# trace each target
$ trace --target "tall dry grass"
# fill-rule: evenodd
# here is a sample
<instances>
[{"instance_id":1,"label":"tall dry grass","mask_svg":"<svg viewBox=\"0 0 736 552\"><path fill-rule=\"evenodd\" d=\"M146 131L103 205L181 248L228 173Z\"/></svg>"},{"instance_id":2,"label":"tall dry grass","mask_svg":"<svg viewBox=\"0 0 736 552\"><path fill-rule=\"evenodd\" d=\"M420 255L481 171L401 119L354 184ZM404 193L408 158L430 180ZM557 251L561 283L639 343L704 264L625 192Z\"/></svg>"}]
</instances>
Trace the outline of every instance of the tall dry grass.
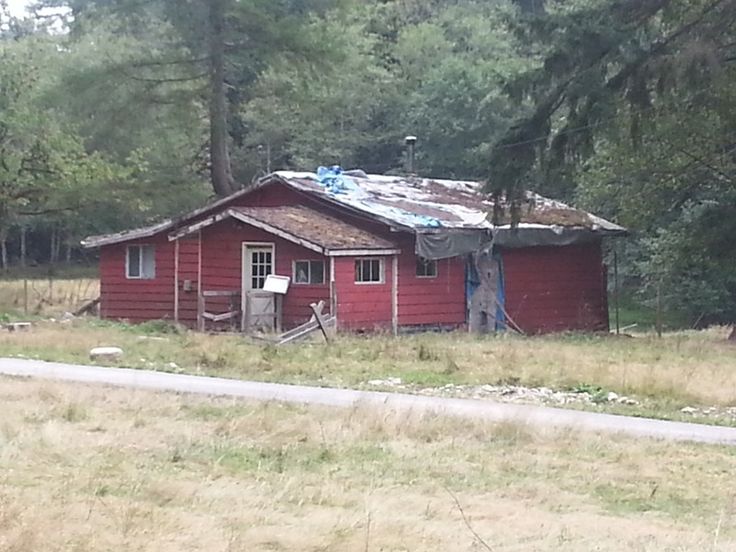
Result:
<instances>
[{"instance_id":1,"label":"tall dry grass","mask_svg":"<svg viewBox=\"0 0 736 552\"><path fill-rule=\"evenodd\" d=\"M341 336L330 344L314 341L279 348L239 336L211 335L175 329L163 324L125 325L87 319L65 324L39 322L30 332L0 333L0 355L22 355L51 360L87 363L89 348L101 345L119 345L126 352L119 364L132 367L260 380L338 386L356 386L372 379L398 377L415 388L438 387L448 384L492 384L507 383L568 389L597 387L649 401L652 408L665 407L675 411L688 404L736 406L736 347L727 341L725 328L667 334L661 339L652 334L641 334L636 337L562 335L530 338L512 336L476 337L463 333L404 336L397 338L386 336Z\"/></svg>"},{"instance_id":2,"label":"tall dry grass","mask_svg":"<svg viewBox=\"0 0 736 552\"><path fill-rule=\"evenodd\" d=\"M384 550L471 551L483 549L465 522L494 550L635 550L724 551L736 548L733 476L736 458L731 451L714 447L660 443L565 433L543 436L516 424L493 425L421 414L380 412L359 406L351 410L312 409L126 390L1 379L0 400L6 407L0 434L0 550L73 550L91 552L119 549L147 551L211 550L300 551ZM85 412L84 416L68 416L70 405Z\"/></svg>"},{"instance_id":3,"label":"tall dry grass","mask_svg":"<svg viewBox=\"0 0 736 552\"><path fill-rule=\"evenodd\" d=\"M99 296L99 280L95 278L77 278L75 279L29 279L24 282L22 279L6 280L0 279L0 312L10 312L16 315L27 315L58 316L67 311L74 311L89 301Z\"/></svg>"}]
</instances>

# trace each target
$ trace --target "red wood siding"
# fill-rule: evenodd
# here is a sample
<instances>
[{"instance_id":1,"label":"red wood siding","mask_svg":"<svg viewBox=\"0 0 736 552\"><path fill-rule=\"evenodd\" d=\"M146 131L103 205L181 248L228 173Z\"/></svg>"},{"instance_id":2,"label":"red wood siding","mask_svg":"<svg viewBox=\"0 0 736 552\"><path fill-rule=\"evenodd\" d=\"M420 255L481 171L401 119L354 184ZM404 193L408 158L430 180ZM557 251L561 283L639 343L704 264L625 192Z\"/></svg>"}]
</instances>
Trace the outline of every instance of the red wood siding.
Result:
<instances>
[{"instance_id":1,"label":"red wood siding","mask_svg":"<svg viewBox=\"0 0 736 552\"><path fill-rule=\"evenodd\" d=\"M507 310L521 327L532 333L574 329L583 330L608 329L604 270L602 265L600 242L562 247L540 247L503 250ZM283 302L283 321L286 328L305 322L310 316L309 302L324 300L329 303L329 259L258 229L232 221L223 221L202 230L202 277L199 283L199 238L197 234L179 240L178 268L179 320L189 325L196 323L198 289L215 290L241 290L242 245L244 241L275 243L276 274L292 275L292 261L297 260L325 260L325 282L321 285L292 285ZM396 243L402 251L398 258L398 324L404 325L463 324L466 314L464 261L461 257L439 261L437 278L417 278L415 272L414 238L406 233L390 232L387 227L275 183L231 201L229 205L270 206L302 204L332 215ZM102 317L137 321L174 318L174 246L164 234L151 238L102 247L100 252L101 312ZM335 257L335 283L340 327L346 329L390 328L392 321L392 260L388 255L384 259L385 278L382 284L355 284L354 257ZM156 246L156 278L151 280L130 280L125 277L125 251L128 244L151 244ZM191 291L184 291L185 280L191 281ZM212 213L206 213L197 218L203 219Z\"/></svg>"},{"instance_id":2,"label":"red wood siding","mask_svg":"<svg viewBox=\"0 0 736 552\"><path fill-rule=\"evenodd\" d=\"M329 306L329 260L317 253L265 232L257 228L230 220L225 220L202 230L202 290L241 290L242 254L242 242L252 242L273 243L275 247L275 274L293 277L292 263L296 260L323 260L325 264L325 283L320 285L291 284L287 293L283 298L283 324L286 329L306 322L311 315L310 303L324 300Z\"/></svg>"},{"instance_id":3,"label":"red wood siding","mask_svg":"<svg viewBox=\"0 0 736 552\"><path fill-rule=\"evenodd\" d=\"M401 239L400 243L402 252L398 261L398 325L461 325L466 321L465 277L465 264L462 256L437 261L437 276L433 278L416 277L416 260L414 237Z\"/></svg>"},{"instance_id":4,"label":"red wood siding","mask_svg":"<svg viewBox=\"0 0 736 552\"><path fill-rule=\"evenodd\" d=\"M506 289L506 308L509 314L521 328L530 333L538 333L568 330L608 330L604 268L602 263L601 242L588 244L554 247L537 247L518 249L507 249L502 251Z\"/></svg>"},{"instance_id":5,"label":"red wood siding","mask_svg":"<svg viewBox=\"0 0 736 552\"><path fill-rule=\"evenodd\" d=\"M392 260L389 256L359 258L378 258L383 260L384 268L384 283L355 283L355 257L338 257L334 258L335 268L335 285L337 300L337 306L338 324L340 329L361 330L391 329L392 323Z\"/></svg>"},{"instance_id":6,"label":"red wood siding","mask_svg":"<svg viewBox=\"0 0 736 552\"><path fill-rule=\"evenodd\" d=\"M180 322L188 326L195 327L197 320L199 273L199 232L178 240L178 295L178 318ZM185 289L188 281L189 290Z\"/></svg>"},{"instance_id":7,"label":"red wood siding","mask_svg":"<svg viewBox=\"0 0 736 552\"><path fill-rule=\"evenodd\" d=\"M158 319L173 319L174 309L174 245L167 240L165 235L102 247L100 253L100 278L101 284L100 295L101 299L100 308L101 317L111 319L124 319L134 322ZM139 245L151 244L155 246L155 279L126 279L126 249L128 245Z\"/></svg>"}]
</instances>

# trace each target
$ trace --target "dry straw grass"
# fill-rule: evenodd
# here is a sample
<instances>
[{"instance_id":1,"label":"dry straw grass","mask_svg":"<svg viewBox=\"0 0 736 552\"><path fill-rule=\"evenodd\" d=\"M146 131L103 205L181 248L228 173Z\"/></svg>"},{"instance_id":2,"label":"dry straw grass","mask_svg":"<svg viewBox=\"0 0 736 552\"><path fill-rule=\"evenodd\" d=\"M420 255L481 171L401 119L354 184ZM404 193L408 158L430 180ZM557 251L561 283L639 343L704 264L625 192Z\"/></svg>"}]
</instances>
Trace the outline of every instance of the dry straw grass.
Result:
<instances>
[{"instance_id":1,"label":"dry straw grass","mask_svg":"<svg viewBox=\"0 0 736 552\"><path fill-rule=\"evenodd\" d=\"M51 280L35 279L27 279L27 298L28 314L38 315L57 316L67 311L73 311L99 295L99 280L91 278L79 278L75 279L55 279ZM0 280L0 314L4 311L11 311L23 315L26 304L26 290L23 280Z\"/></svg>"},{"instance_id":2,"label":"dry straw grass","mask_svg":"<svg viewBox=\"0 0 736 552\"><path fill-rule=\"evenodd\" d=\"M320 342L304 343L278 348L237 336L215 336L183 331L169 333L172 327L161 324L134 326L80 320L70 324L40 323L29 333L0 333L0 354L33 356L44 359L87 363L89 348L100 345L120 345L126 352L121 363L127 366L260 380L305 383L334 386L354 386L371 379L395 376L418 386L440 386L446 384L481 384L516 383L529 386L544 385L559 388L594 386L647 400L651 408L676 411L688 404L719 405L736 405L736 371L734 367L735 347L726 340L727 330L722 328L667 334L661 340L650 334L641 334L636 337L562 335L533 338L522 338L509 335L498 337L475 337L462 333L406 336L398 338L378 336L368 337L342 336L329 346Z\"/></svg>"},{"instance_id":3,"label":"dry straw grass","mask_svg":"<svg viewBox=\"0 0 736 552\"><path fill-rule=\"evenodd\" d=\"M5 406L0 432L0 550L8 551L205 550L209 551L480 550L479 540L468 530L453 496L457 498L471 527L494 550L694 550L732 551L736 545L733 475L736 455L723 448L561 434L543 437L518 424L491 425L428 415L380 413L359 406L351 410L310 409L104 388L1 379L0 400Z\"/></svg>"}]
</instances>

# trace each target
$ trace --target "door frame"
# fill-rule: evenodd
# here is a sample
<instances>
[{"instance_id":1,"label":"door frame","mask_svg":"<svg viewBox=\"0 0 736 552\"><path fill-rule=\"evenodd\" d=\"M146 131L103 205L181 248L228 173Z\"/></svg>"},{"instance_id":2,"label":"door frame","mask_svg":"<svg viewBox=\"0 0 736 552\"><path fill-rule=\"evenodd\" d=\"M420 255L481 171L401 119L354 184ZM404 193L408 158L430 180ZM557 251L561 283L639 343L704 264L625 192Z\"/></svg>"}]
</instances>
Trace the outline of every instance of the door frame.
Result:
<instances>
[{"instance_id":1,"label":"door frame","mask_svg":"<svg viewBox=\"0 0 736 552\"><path fill-rule=\"evenodd\" d=\"M272 274L275 274L276 264L276 244L273 242L259 242L245 241L241 243L241 332L246 329L248 320L247 305L247 294L250 275L248 264L249 260L247 253L248 248L270 248L272 257Z\"/></svg>"}]
</instances>

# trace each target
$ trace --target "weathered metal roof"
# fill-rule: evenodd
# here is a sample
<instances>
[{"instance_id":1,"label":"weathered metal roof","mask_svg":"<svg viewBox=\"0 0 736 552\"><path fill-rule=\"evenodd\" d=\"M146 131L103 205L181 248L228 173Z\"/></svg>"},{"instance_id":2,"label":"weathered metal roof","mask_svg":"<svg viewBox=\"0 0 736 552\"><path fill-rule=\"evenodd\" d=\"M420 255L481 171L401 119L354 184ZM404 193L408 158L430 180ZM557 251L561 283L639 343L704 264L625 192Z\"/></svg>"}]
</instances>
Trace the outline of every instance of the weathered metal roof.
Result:
<instances>
[{"instance_id":1,"label":"weathered metal roof","mask_svg":"<svg viewBox=\"0 0 736 552\"><path fill-rule=\"evenodd\" d=\"M346 186L337 188L324 185L316 173L285 171L279 171L263 179L276 177L291 187L313 194L320 195L335 203L357 210L390 224L417 230L444 228L453 229L483 229L496 230L510 227L510 222L494 227L488 215L493 211L493 204L488 195L482 192L483 184L478 182L398 176L368 175L359 171L351 171L342 174L341 178L348 179ZM619 234L627 232L624 228L587 212L527 191L525 204L521 207L521 219L517 228L539 229L552 227L577 228L605 234Z\"/></svg>"},{"instance_id":2,"label":"weathered metal roof","mask_svg":"<svg viewBox=\"0 0 736 552\"><path fill-rule=\"evenodd\" d=\"M521 219L513 232L509 221L495 227L488 216L494 206L488 195L482 192L483 184L478 182L382 175L368 175L360 171L349 171L340 176L347 182L344 189L326 186L314 172L279 171L264 177L256 183L180 217L169 219L147 227L99 236L90 236L81 242L84 247L96 247L149 237L162 232L176 229L188 221L214 211L235 199L277 180L292 188L326 200L392 226L416 232L440 232L444 230L493 231L498 243L514 243L518 246L531 245L572 243L580 233L590 236L626 234L625 228L592 214L527 191L525 204L521 207ZM347 228L354 228L346 223L342 223Z\"/></svg>"}]
</instances>

